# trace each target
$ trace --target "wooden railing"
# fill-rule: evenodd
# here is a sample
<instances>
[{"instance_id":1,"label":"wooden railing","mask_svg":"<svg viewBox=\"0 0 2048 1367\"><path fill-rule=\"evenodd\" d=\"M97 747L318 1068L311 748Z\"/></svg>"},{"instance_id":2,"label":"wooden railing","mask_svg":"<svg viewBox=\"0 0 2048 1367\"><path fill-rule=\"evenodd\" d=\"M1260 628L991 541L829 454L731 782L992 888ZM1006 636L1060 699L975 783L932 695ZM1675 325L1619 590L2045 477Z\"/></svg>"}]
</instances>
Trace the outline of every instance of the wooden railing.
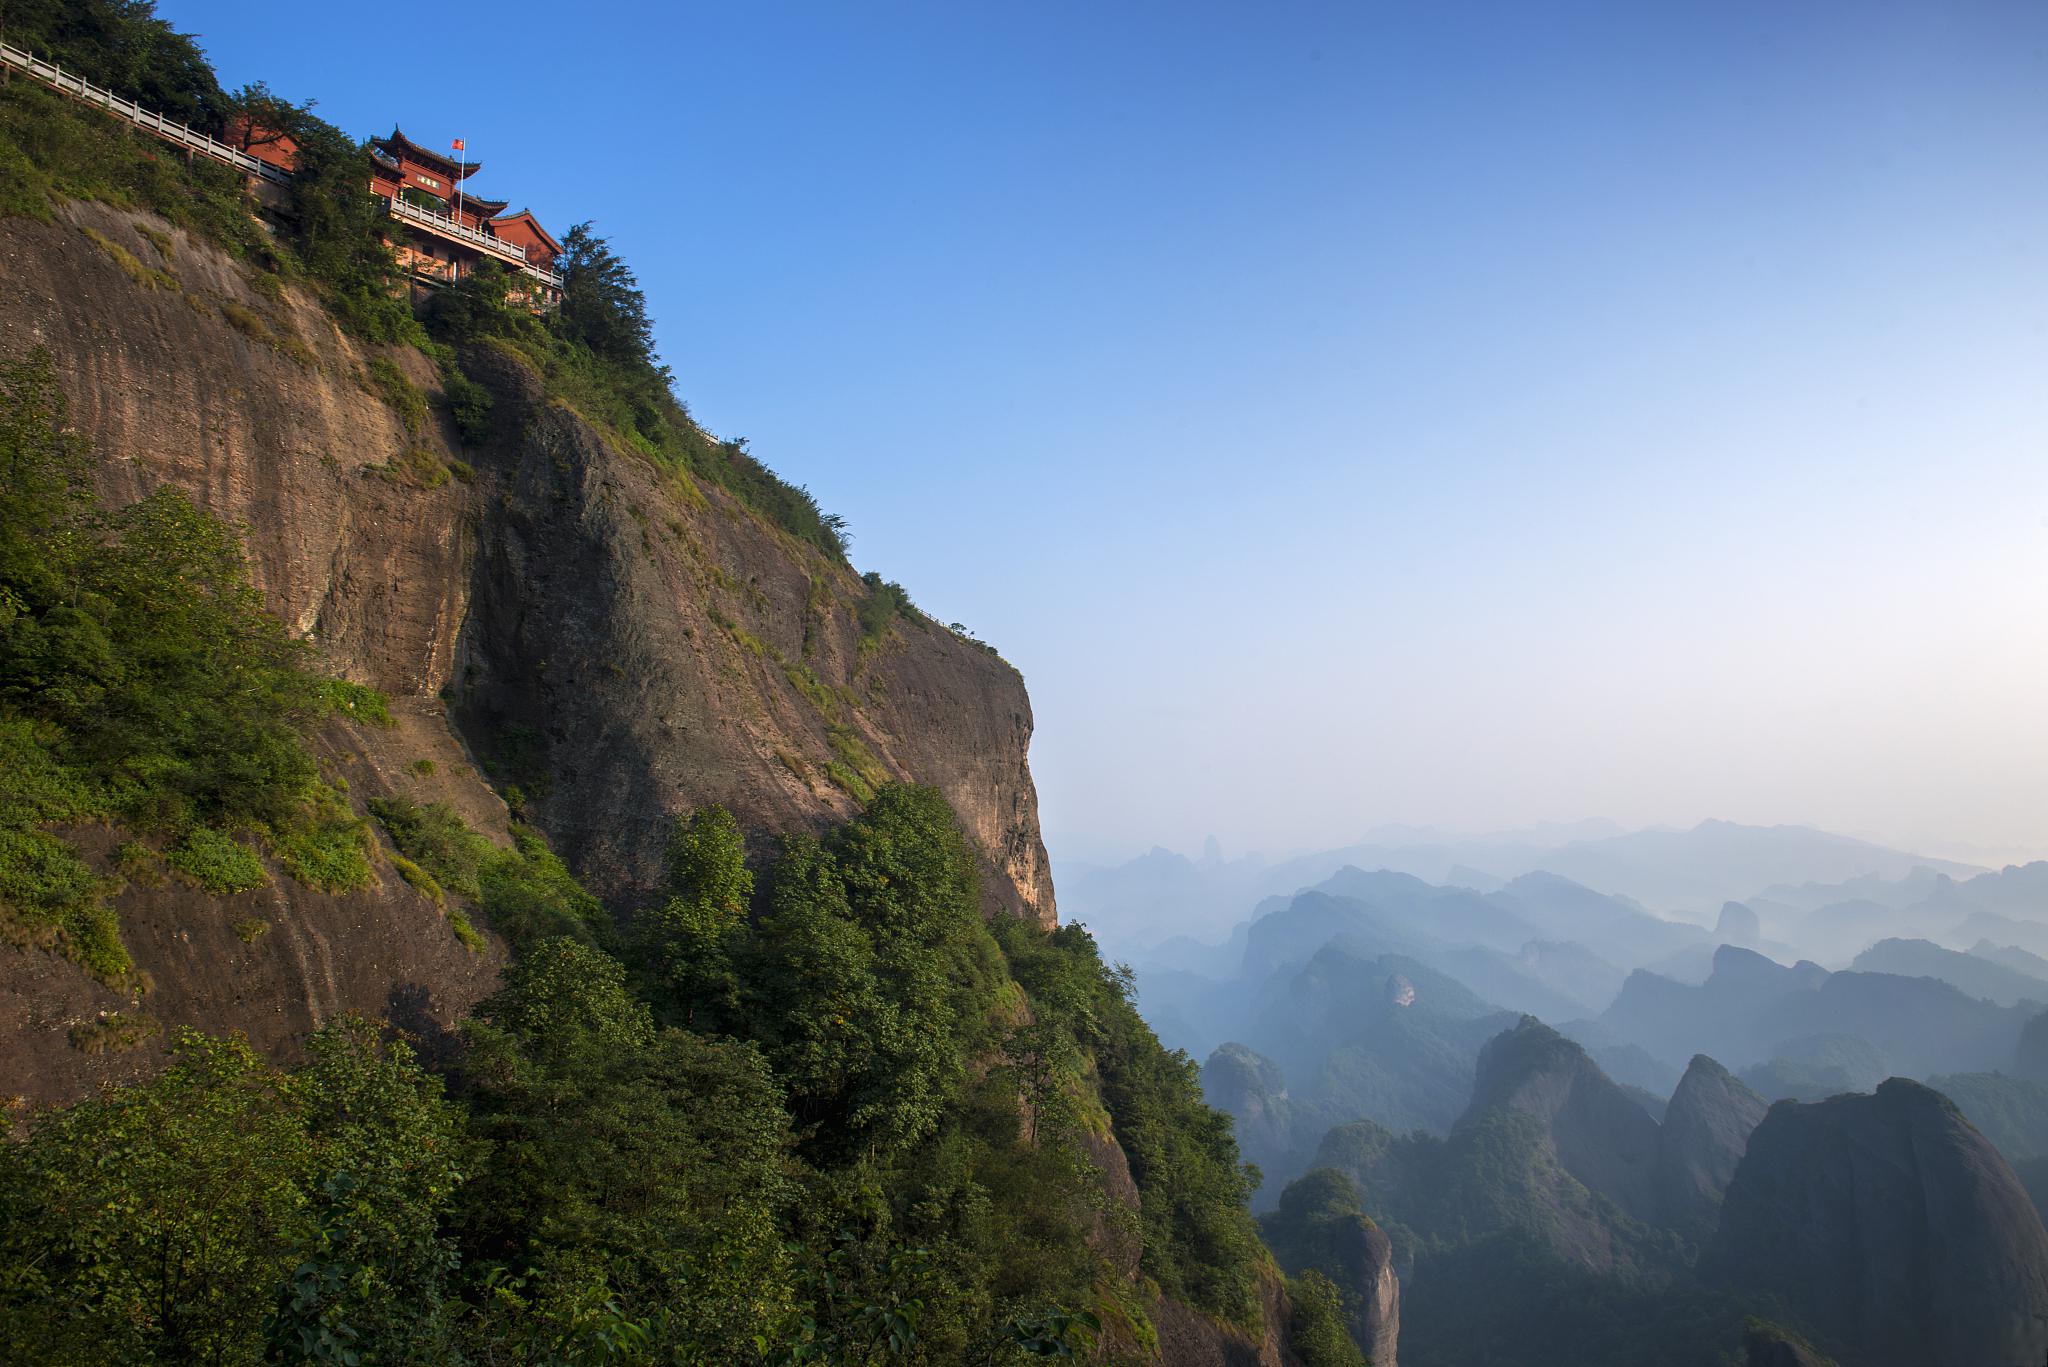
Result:
<instances>
[{"instance_id":1,"label":"wooden railing","mask_svg":"<svg viewBox=\"0 0 2048 1367\"><path fill-rule=\"evenodd\" d=\"M0 66L18 70L64 94L100 108L164 140L276 185L289 185L293 174L131 101L22 50L0 43ZM561 274L531 265L521 248L450 218L394 198L388 201L392 218L413 223L493 255L543 283L559 289L564 282Z\"/></svg>"}]
</instances>

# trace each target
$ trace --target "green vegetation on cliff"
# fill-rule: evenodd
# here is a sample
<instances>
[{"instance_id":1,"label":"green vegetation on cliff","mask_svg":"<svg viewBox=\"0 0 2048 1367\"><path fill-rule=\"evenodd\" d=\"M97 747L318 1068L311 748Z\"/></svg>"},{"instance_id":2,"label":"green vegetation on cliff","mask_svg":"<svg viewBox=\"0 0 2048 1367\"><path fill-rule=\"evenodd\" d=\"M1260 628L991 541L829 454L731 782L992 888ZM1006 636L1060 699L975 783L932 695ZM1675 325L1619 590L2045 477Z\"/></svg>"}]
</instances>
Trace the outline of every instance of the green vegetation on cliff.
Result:
<instances>
[{"instance_id":1,"label":"green vegetation on cliff","mask_svg":"<svg viewBox=\"0 0 2048 1367\"><path fill-rule=\"evenodd\" d=\"M884 785L857 820L822 837L793 836L756 872L732 818L711 808L677 826L668 899L618 928L532 831L500 850L440 806L376 799L369 808L399 853L393 865L472 938L472 910L516 947L505 987L464 1031L449 1102L409 1054L350 1024L316 1038L309 1066L280 1074L233 1042L180 1034L161 1079L28 1120L26 1143L0 1146L0 1313L11 1361L328 1360L995 1363L1104 1344L1130 1351L1147 1343L1150 1287L1255 1334L1264 1257L1245 1206L1251 1182L1224 1118L1203 1106L1193 1062L1160 1046L1084 930L982 920L973 855L936 790ZM102 876L65 837L66 826L112 820L140 834L121 862L161 860L210 895L238 892L267 878L261 851L302 882L343 889L368 878L366 831L305 747L305 728L332 713L388 722L380 697L317 674L309 650L260 609L236 535L171 489L110 513L90 493L88 451L68 432L46 357L6 371L0 432L0 900L16 929L48 936L103 976L128 969ZM1128 1155L1138 1208L1117 1199L1096 1158L1112 1134Z\"/></svg>"},{"instance_id":2,"label":"green vegetation on cliff","mask_svg":"<svg viewBox=\"0 0 2048 1367\"><path fill-rule=\"evenodd\" d=\"M551 392L648 459L717 485L791 536L843 563L847 544L843 519L823 512L807 490L781 479L748 452L744 439L717 439L699 427L673 391L673 375L655 353L645 298L629 265L586 222L565 234L563 305L542 321L506 298L520 282L494 263L438 298L424 328L404 303L403 279L383 235L388 221L368 189L371 163L367 146L262 84L225 92L196 43L158 18L148 0L10 0L5 18L8 41L214 136L229 136L238 119L292 138L299 148L287 206L272 216L279 232L265 233L235 172L208 162L188 163L160 141L23 78L0 87L0 213L46 217L63 198L86 198L151 210L223 247L258 272L259 287L274 292L285 279L307 283L348 330L367 342L416 345L442 362L446 400L467 441L484 431L480 391L457 369L446 343L490 337L512 346L544 376Z\"/></svg>"},{"instance_id":3,"label":"green vegetation on cliff","mask_svg":"<svg viewBox=\"0 0 2048 1367\"><path fill-rule=\"evenodd\" d=\"M100 508L90 486L91 455L69 429L45 354L0 370L0 776L0 909L16 938L51 939L95 974L115 980L130 968L100 876L53 827L115 821L163 848L170 866L216 894L240 891L266 879L252 839L301 882L335 891L361 886L371 878L361 823L322 775L304 740L305 729L333 711L382 713L383 703L368 691L321 678L309 651L261 608L234 532L168 487L116 512Z\"/></svg>"},{"instance_id":4,"label":"green vegetation on cliff","mask_svg":"<svg viewBox=\"0 0 2048 1367\"><path fill-rule=\"evenodd\" d=\"M944 800L931 789L886 787L861 817L825 838L793 837L756 878L729 818L714 808L678 824L670 898L617 933L581 923L573 884L551 913L583 933L531 939L463 1035L447 1098L407 1051L346 1020L316 1036L306 1068L277 1073L235 1043L182 1034L158 1080L30 1119L26 1142L0 1148L0 1357L43 1362L370 1361L995 1364L1104 1346L1113 1360L1147 1343L1146 1293L1121 1270L1122 1247L1161 1290L1257 1333L1262 1254L1244 1205L1249 1182L1223 1120L1201 1106L1189 1060L1166 1054L1130 1006L1128 979L1103 967L1085 930L982 921L969 851ZM473 847L433 809L390 807L379 815L403 846L489 905L493 865L521 855ZM1089 1154L1112 1131L1128 1149L1143 1211L1115 1199Z\"/></svg>"}]
</instances>

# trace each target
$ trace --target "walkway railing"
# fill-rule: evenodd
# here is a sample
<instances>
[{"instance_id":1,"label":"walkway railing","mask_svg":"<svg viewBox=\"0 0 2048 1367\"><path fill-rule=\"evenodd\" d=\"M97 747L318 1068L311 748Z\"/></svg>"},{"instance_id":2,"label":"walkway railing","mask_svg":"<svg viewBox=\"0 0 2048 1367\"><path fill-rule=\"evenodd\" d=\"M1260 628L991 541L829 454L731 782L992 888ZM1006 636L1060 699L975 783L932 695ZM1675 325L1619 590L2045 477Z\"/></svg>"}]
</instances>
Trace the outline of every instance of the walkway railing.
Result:
<instances>
[{"instance_id":1,"label":"walkway railing","mask_svg":"<svg viewBox=\"0 0 2048 1367\"><path fill-rule=\"evenodd\" d=\"M15 69L71 97L100 108L164 140L276 185L289 185L292 173L130 101L22 50L0 43L0 66ZM485 251L546 284L560 289L564 282L561 274L531 265L520 248L453 219L394 198L389 203L392 218L411 221Z\"/></svg>"},{"instance_id":2,"label":"walkway railing","mask_svg":"<svg viewBox=\"0 0 2048 1367\"><path fill-rule=\"evenodd\" d=\"M93 104L169 142L275 184L289 184L290 173L220 141L89 82L27 52L0 43L0 62L83 102Z\"/></svg>"},{"instance_id":3,"label":"walkway railing","mask_svg":"<svg viewBox=\"0 0 2048 1367\"><path fill-rule=\"evenodd\" d=\"M448 215L440 214L407 201L399 196L387 200L391 217L412 222L496 256L547 283L560 286L563 280L559 274L532 266L526 260L524 251L517 245L482 232Z\"/></svg>"}]
</instances>

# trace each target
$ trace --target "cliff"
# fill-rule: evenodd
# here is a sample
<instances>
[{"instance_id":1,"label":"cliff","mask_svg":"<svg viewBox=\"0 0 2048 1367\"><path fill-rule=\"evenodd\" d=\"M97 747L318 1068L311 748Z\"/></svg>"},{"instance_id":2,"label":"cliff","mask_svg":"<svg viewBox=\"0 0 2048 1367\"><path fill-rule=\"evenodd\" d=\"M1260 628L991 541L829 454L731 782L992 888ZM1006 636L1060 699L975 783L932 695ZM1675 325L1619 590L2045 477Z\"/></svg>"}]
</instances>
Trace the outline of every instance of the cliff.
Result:
<instances>
[{"instance_id":1,"label":"cliff","mask_svg":"<svg viewBox=\"0 0 2048 1367\"><path fill-rule=\"evenodd\" d=\"M1663 1221L1695 1238L1705 1238L1714 1231L1724 1193L1746 1149L1749 1138L1766 1113L1767 1103L1713 1059L1697 1054L1674 1091L1661 1124L1656 1179Z\"/></svg>"},{"instance_id":2,"label":"cliff","mask_svg":"<svg viewBox=\"0 0 2048 1367\"><path fill-rule=\"evenodd\" d=\"M446 803L502 844L509 814L480 771L524 790L525 813L600 896L630 906L660 883L665 836L675 812L714 802L733 810L758 846L780 832L824 829L857 810L856 791L891 778L932 784L945 793L980 855L987 906L1052 924L1055 906L1027 759L1032 715L1020 675L994 653L908 611L864 632L858 611L870 591L850 569L782 532L726 494L628 454L559 402L511 354L477 347L463 361L495 397L491 438L464 450L437 404L411 418L380 394L372 362L385 361L431 398L441 385L435 365L411 349L369 349L343 334L308 294L270 287L212 245L149 215L91 202L66 202L51 222L0 218L0 358L48 347L77 428L104 457L96 477L103 500L117 507L169 483L244 531L254 579L271 611L318 645L327 669L390 694L396 727L330 727L315 746L357 801L385 794ZM232 900L132 885L115 899L133 955L154 984L145 1008L156 1023L242 1031L273 1056L342 1009L404 1014L431 1037L492 989L502 949L464 950L425 899L384 868L378 887L340 897L315 894L285 878ZM0 953L0 1093L56 1101L144 1066L130 1056L85 1054L65 1042L73 1027L137 1004L50 955ZM228 932L254 915L270 929L246 943Z\"/></svg>"},{"instance_id":3,"label":"cliff","mask_svg":"<svg viewBox=\"0 0 2048 1367\"><path fill-rule=\"evenodd\" d=\"M2021 1185L1993 1148L1939 1092L1895 1077L1869 1095L1844 1095L1813 1104L1778 1102L1757 1127L1725 1196L1720 1229L1702 1266L1738 1285L1776 1294L1843 1349L1845 1360L1875 1364L2036 1362L2048 1347L2048 1235Z\"/></svg>"},{"instance_id":4,"label":"cliff","mask_svg":"<svg viewBox=\"0 0 2048 1367\"><path fill-rule=\"evenodd\" d=\"M1659 1125L1595 1065L1579 1046L1529 1016L1519 1026L1492 1039L1480 1053L1471 1108L1461 1125L1490 1110L1504 1110L1532 1117L1554 1150L1559 1166L1586 1187L1637 1219L1652 1219L1657 1205L1656 1172L1661 1135Z\"/></svg>"},{"instance_id":5,"label":"cliff","mask_svg":"<svg viewBox=\"0 0 2048 1367\"><path fill-rule=\"evenodd\" d=\"M1312 1268L1333 1279L1343 1299L1349 1333L1373 1367L1395 1367L1399 1340L1401 1290L1390 1239L1363 1210L1363 1194L1354 1178L1338 1169L1321 1166L1288 1186L1273 1213L1262 1218L1261 1229L1279 1262L1292 1276Z\"/></svg>"}]
</instances>

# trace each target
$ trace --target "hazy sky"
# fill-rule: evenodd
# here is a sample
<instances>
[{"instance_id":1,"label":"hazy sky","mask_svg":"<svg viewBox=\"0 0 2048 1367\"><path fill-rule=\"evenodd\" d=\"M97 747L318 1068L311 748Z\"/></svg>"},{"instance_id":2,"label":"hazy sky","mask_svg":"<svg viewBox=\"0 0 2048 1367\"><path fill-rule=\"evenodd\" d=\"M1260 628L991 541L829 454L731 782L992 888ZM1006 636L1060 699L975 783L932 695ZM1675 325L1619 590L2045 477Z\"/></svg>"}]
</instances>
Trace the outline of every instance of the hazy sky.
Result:
<instances>
[{"instance_id":1,"label":"hazy sky","mask_svg":"<svg viewBox=\"0 0 2048 1367\"><path fill-rule=\"evenodd\" d=\"M967 623L1025 671L1038 715L1034 763L1054 852L1076 857L1217 833L1229 849L1330 845L1389 819L1470 828L1547 819L1802 821L1905 843L2048 848L2048 4L1360 4L489 4L441 23L358 7L167 0L161 11L201 37L230 84L262 77L354 132L468 139L480 192L529 204L553 227L592 217L639 270L685 399L852 523L856 565L902 580L928 612Z\"/></svg>"}]
</instances>

